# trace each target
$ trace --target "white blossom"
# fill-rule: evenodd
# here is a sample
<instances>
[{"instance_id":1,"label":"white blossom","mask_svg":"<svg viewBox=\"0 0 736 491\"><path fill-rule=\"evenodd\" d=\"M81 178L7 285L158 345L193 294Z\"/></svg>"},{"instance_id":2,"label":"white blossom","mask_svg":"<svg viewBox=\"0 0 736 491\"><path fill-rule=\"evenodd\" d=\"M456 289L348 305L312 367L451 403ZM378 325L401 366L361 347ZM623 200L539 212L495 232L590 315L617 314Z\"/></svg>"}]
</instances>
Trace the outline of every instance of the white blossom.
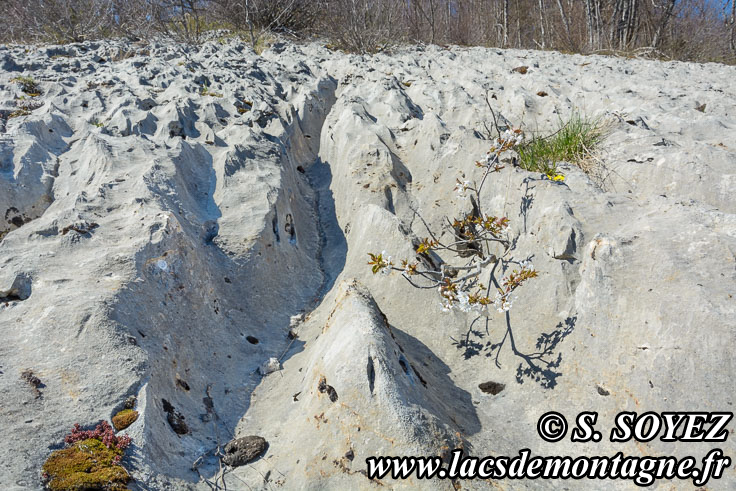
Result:
<instances>
[{"instance_id":1,"label":"white blossom","mask_svg":"<svg viewBox=\"0 0 736 491\"><path fill-rule=\"evenodd\" d=\"M452 311L454 307L454 306L451 302L446 300L441 302L441 309L443 313L448 313Z\"/></svg>"},{"instance_id":2,"label":"white blossom","mask_svg":"<svg viewBox=\"0 0 736 491\"><path fill-rule=\"evenodd\" d=\"M458 198L464 200L468 199L468 191L472 188L472 184L470 181L466 180L461 183L458 179L458 183L455 189L456 194Z\"/></svg>"},{"instance_id":3,"label":"white blossom","mask_svg":"<svg viewBox=\"0 0 736 491\"><path fill-rule=\"evenodd\" d=\"M458 302L458 307L461 311L466 312L470 312L473 308L469 301L469 297L466 292L461 292L457 294Z\"/></svg>"},{"instance_id":4,"label":"white blossom","mask_svg":"<svg viewBox=\"0 0 736 491\"><path fill-rule=\"evenodd\" d=\"M391 273L392 261L392 257L388 254L386 250L383 250L381 254L382 262L379 272L383 275L388 275Z\"/></svg>"},{"instance_id":5,"label":"white blossom","mask_svg":"<svg viewBox=\"0 0 736 491\"><path fill-rule=\"evenodd\" d=\"M526 269L530 271L534 271L534 267L531 261L530 260L520 261L519 265L521 269Z\"/></svg>"},{"instance_id":6,"label":"white blossom","mask_svg":"<svg viewBox=\"0 0 736 491\"><path fill-rule=\"evenodd\" d=\"M503 294L497 291L494 301L494 306L497 310L497 311L501 313L506 312L510 310L513 303L509 293Z\"/></svg>"}]
</instances>

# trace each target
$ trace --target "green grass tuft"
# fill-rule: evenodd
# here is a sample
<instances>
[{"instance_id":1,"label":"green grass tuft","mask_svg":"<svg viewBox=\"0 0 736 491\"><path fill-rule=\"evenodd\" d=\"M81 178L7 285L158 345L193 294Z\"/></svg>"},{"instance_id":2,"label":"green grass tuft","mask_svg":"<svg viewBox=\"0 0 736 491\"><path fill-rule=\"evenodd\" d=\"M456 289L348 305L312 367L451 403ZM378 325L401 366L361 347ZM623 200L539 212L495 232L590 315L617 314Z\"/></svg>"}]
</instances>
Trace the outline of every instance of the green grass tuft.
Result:
<instances>
[{"instance_id":1,"label":"green grass tuft","mask_svg":"<svg viewBox=\"0 0 736 491\"><path fill-rule=\"evenodd\" d=\"M534 172L541 172L547 174L554 174L558 163L567 162L578 166L587 172L588 168L587 162L605 135L605 128L603 122L600 118L588 118L574 111L570 118L567 122L560 121L558 130L551 135L546 137L536 136L522 144L517 150L519 158L519 164L523 169Z\"/></svg>"}]
</instances>

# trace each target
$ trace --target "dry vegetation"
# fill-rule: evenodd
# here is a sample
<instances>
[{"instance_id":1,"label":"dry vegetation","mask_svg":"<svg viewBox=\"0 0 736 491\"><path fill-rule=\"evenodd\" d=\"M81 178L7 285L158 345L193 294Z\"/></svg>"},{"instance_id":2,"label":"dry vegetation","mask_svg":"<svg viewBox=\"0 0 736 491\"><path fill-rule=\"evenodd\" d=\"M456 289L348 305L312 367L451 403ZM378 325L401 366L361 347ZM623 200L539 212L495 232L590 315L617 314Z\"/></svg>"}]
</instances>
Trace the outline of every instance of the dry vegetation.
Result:
<instances>
[{"instance_id":1,"label":"dry vegetation","mask_svg":"<svg viewBox=\"0 0 736 491\"><path fill-rule=\"evenodd\" d=\"M227 29L247 39L255 48L266 34L273 31L295 37L320 36L329 38L335 47L357 52L375 52L399 42L471 45L559 50L567 52L597 52L637 56L652 56L685 60L734 62L736 58L736 0L344 0L6 0L1 3L4 22L0 26L0 39L6 41L74 42L121 35L136 39L164 35L190 43L201 42L212 29Z\"/></svg>"}]
</instances>

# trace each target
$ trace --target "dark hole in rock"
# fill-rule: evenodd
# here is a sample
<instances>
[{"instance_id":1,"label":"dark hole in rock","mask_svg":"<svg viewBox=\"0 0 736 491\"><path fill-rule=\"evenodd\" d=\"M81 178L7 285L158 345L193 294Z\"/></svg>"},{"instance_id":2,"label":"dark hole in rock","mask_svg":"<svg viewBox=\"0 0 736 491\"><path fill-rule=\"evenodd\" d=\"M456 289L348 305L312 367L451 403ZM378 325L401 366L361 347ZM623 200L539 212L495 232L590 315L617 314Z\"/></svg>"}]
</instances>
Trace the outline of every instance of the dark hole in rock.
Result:
<instances>
[{"instance_id":1,"label":"dark hole in rock","mask_svg":"<svg viewBox=\"0 0 736 491\"><path fill-rule=\"evenodd\" d=\"M145 99L139 103L139 107L144 111L148 111L152 109L157 106L156 102L152 99Z\"/></svg>"},{"instance_id":2,"label":"dark hole in rock","mask_svg":"<svg viewBox=\"0 0 736 491\"><path fill-rule=\"evenodd\" d=\"M286 214L286 223L284 227L285 232L289 235L289 241L292 245L296 243L296 233L295 228L293 222L293 218L291 214Z\"/></svg>"},{"instance_id":3,"label":"dark hole in rock","mask_svg":"<svg viewBox=\"0 0 736 491\"><path fill-rule=\"evenodd\" d=\"M608 396L610 395L610 391L607 390L600 386L597 386L597 391L599 395L604 396Z\"/></svg>"},{"instance_id":4,"label":"dark hole in rock","mask_svg":"<svg viewBox=\"0 0 736 491\"><path fill-rule=\"evenodd\" d=\"M491 394L496 395L505 389L505 384L490 381L482 383L478 385L482 392Z\"/></svg>"},{"instance_id":5,"label":"dark hole in rock","mask_svg":"<svg viewBox=\"0 0 736 491\"><path fill-rule=\"evenodd\" d=\"M275 215L272 221L272 227L275 238L277 243L280 243L280 237L278 229L278 219Z\"/></svg>"},{"instance_id":6,"label":"dark hole in rock","mask_svg":"<svg viewBox=\"0 0 736 491\"><path fill-rule=\"evenodd\" d=\"M354 451L351 449L350 449L346 452L345 456L348 460L353 461L354 457Z\"/></svg>"},{"instance_id":7,"label":"dark hole in rock","mask_svg":"<svg viewBox=\"0 0 736 491\"><path fill-rule=\"evenodd\" d=\"M4 219L5 217L6 222L17 227L21 227L25 222L24 218L18 209L14 207L9 207L5 212Z\"/></svg>"},{"instance_id":8,"label":"dark hole in rock","mask_svg":"<svg viewBox=\"0 0 736 491\"><path fill-rule=\"evenodd\" d=\"M369 384L369 389L371 394L373 394L375 382L375 370L373 360L371 357L368 357L367 372Z\"/></svg>"},{"instance_id":9,"label":"dark hole in rock","mask_svg":"<svg viewBox=\"0 0 736 491\"><path fill-rule=\"evenodd\" d=\"M137 398L133 394L126 399L126 400L124 404L124 408L127 409L133 409L135 406Z\"/></svg>"},{"instance_id":10,"label":"dark hole in rock","mask_svg":"<svg viewBox=\"0 0 736 491\"><path fill-rule=\"evenodd\" d=\"M45 386L38 377L34 374L32 370L26 368L21 374L21 379L25 381L32 388L37 399L41 397L42 395L39 389L45 387Z\"/></svg>"},{"instance_id":11,"label":"dark hole in rock","mask_svg":"<svg viewBox=\"0 0 736 491\"><path fill-rule=\"evenodd\" d=\"M225 283L229 283L228 284L232 283L230 279L228 277L224 277L224 279Z\"/></svg>"},{"instance_id":12,"label":"dark hole in rock","mask_svg":"<svg viewBox=\"0 0 736 491\"><path fill-rule=\"evenodd\" d=\"M214 240L219 234L219 226L216 221L209 221L205 223L203 233L203 239L206 244L211 244Z\"/></svg>"},{"instance_id":13,"label":"dark hole in rock","mask_svg":"<svg viewBox=\"0 0 736 491\"><path fill-rule=\"evenodd\" d=\"M335 403L338 399L338 395L335 389L331 386L326 384L326 378L323 376L321 376L318 383L318 389L320 393L327 393L328 396L331 402Z\"/></svg>"},{"instance_id":14,"label":"dark hole in rock","mask_svg":"<svg viewBox=\"0 0 736 491\"><path fill-rule=\"evenodd\" d=\"M208 413L214 411L214 403L212 398L208 396L207 396L203 398L203 402L206 410Z\"/></svg>"},{"instance_id":15,"label":"dark hole in rock","mask_svg":"<svg viewBox=\"0 0 736 491\"><path fill-rule=\"evenodd\" d=\"M399 349L400 349L402 354L399 355L399 363L401 367L405 374L409 375L409 363L406 359L403 354L403 350L399 345Z\"/></svg>"},{"instance_id":16,"label":"dark hole in rock","mask_svg":"<svg viewBox=\"0 0 736 491\"><path fill-rule=\"evenodd\" d=\"M252 435L232 440L224 446L225 454L223 458L224 463L232 467L236 467L241 466L253 461L266 451L268 444L266 440L259 436Z\"/></svg>"},{"instance_id":17,"label":"dark hole in rock","mask_svg":"<svg viewBox=\"0 0 736 491\"><path fill-rule=\"evenodd\" d=\"M185 417L172 406L166 399L162 399L163 410L167 413L167 420L169 424L174 432L180 435L186 434L190 431L187 425L184 421Z\"/></svg>"},{"instance_id":18,"label":"dark hole in rock","mask_svg":"<svg viewBox=\"0 0 736 491\"><path fill-rule=\"evenodd\" d=\"M180 378L178 374L176 376L176 383L177 387L183 390L188 391L190 390L190 387L186 381Z\"/></svg>"},{"instance_id":19,"label":"dark hole in rock","mask_svg":"<svg viewBox=\"0 0 736 491\"><path fill-rule=\"evenodd\" d=\"M420 381L425 388L427 386L427 382L426 381L417 370L413 364L410 364L412 369L417 376Z\"/></svg>"},{"instance_id":20,"label":"dark hole in rock","mask_svg":"<svg viewBox=\"0 0 736 491\"><path fill-rule=\"evenodd\" d=\"M300 165L301 166L297 166L297 171L298 171L303 174L305 173L305 171L304 167Z\"/></svg>"},{"instance_id":21,"label":"dark hole in rock","mask_svg":"<svg viewBox=\"0 0 736 491\"><path fill-rule=\"evenodd\" d=\"M246 340L250 343L255 345L259 343L259 341L258 339L254 337L249 335L250 336L246 336Z\"/></svg>"},{"instance_id":22,"label":"dark hole in rock","mask_svg":"<svg viewBox=\"0 0 736 491\"><path fill-rule=\"evenodd\" d=\"M81 222L81 223L69 225L61 229L61 234L65 235L71 231L73 231L81 235L90 235L92 231L99 227L98 223L93 223Z\"/></svg>"}]
</instances>

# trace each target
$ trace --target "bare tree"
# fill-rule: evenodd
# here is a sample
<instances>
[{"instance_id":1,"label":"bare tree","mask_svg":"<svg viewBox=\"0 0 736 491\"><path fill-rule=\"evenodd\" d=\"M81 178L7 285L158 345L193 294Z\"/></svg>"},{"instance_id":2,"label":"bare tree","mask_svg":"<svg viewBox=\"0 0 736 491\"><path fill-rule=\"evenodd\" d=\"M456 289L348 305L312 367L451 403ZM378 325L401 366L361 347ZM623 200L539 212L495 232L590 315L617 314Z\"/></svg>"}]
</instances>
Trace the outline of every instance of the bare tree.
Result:
<instances>
[{"instance_id":1,"label":"bare tree","mask_svg":"<svg viewBox=\"0 0 736 491\"><path fill-rule=\"evenodd\" d=\"M157 22L159 30L165 34L177 40L188 43L200 43L202 34L205 30L205 19L208 3L204 0L157 0L153 8L154 16Z\"/></svg>"},{"instance_id":2,"label":"bare tree","mask_svg":"<svg viewBox=\"0 0 736 491\"><path fill-rule=\"evenodd\" d=\"M544 0L538 0L538 7L540 25L541 43L540 45L542 49L546 48L545 20L545 11Z\"/></svg>"},{"instance_id":3,"label":"bare tree","mask_svg":"<svg viewBox=\"0 0 736 491\"><path fill-rule=\"evenodd\" d=\"M659 46L661 41L662 35L673 13L674 8L677 0L667 0L666 4L664 8L664 12L659 23L651 44L655 48Z\"/></svg>"},{"instance_id":4,"label":"bare tree","mask_svg":"<svg viewBox=\"0 0 736 491\"><path fill-rule=\"evenodd\" d=\"M561 18L564 28L567 42L572 49L573 45L570 29L570 25L567 17L565 13L565 10L561 1L562 0L557 0L557 3Z\"/></svg>"},{"instance_id":5,"label":"bare tree","mask_svg":"<svg viewBox=\"0 0 736 491\"><path fill-rule=\"evenodd\" d=\"M594 49L598 48L598 33L599 23L596 14L596 7L599 2L596 0L586 0L586 5L587 37L587 45L589 49Z\"/></svg>"},{"instance_id":6,"label":"bare tree","mask_svg":"<svg viewBox=\"0 0 736 491\"><path fill-rule=\"evenodd\" d=\"M76 42L103 37L110 34L110 29L112 18L112 0L7 0L5 7L7 12L5 22L16 23L12 32L14 37L39 41L48 41L60 43L69 42Z\"/></svg>"},{"instance_id":7,"label":"bare tree","mask_svg":"<svg viewBox=\"0 0 736 491\"><path fill-rule=\"evenodd\" d=\"M636 35L639 24L638 10L639 4L638 0L617 0L615 5L611 30L611 44L621 49L629 48Z\"/></svg>"},{"instance_id":8,"label":"bare tree","mask_svg":"<svg viewBox=\"0 0 736 491\"><path fill-rule=\"evenodd\" d=\"M509 0L504 0L503 5L503 46L506 47L509 45Z\"/></svg>"},{"instance_id":9,"label":"bare tree","mask_svg":"<svg viewBox=\"0 0 736 491\"><path fill-rule=\"evenodd\" d=\"M730 36L729 47L732 52L736 53L736 0L731 0L731 10L729 23L730 25Z\"/></svg>"},{"instance_id":10,"label":"bare tree","mask_svg":"<svg viewBox=\"0 0 736 491\"><path fill-rule=\"evenodd\" d=\"M293 34L312 28L316 19L317 9L316 2L308 0L210 0L216 10L216 17L225 25L231 25L237 29L245 30L248 34L250 43L254 48L266 32L275 31Z\"/></svg>"},{"instance_id":11,"label":"bare tree","mask_svg":"<svg viewBox=\"0 0 736 491\"><path fill-rule=\"evenodd\" d=\"M134 40L151 38L155 31L155 13L154 6L150 1L144 0L113 0L112 4L113 16L112 14L113 30L117 33Z\"/></svg>"},{"instance_id":12,"label":"bare tree","mask_svg":"<svg viewBox=\"0 0 736 491\"><path fill-rule=\"evenodd\" d=\"M325 0L323 4L323 15L321 15L321 28L327 33L345 49L360 53L369 53L383 50L395 42L401 34L396 25L400 16L402 0Z\"/></svg>"},{"instance_id":13,"label":"bare tree","mask_svg":"<svg viewBox=\"0 0 736 491\"><path fill-rule=\"evenodd\" d=\"M416 17L421 24L426 23L430 33L429 42L433 44L437 42L437 27L438 9L436 4L436 0L414 0L409 3L418 15ZM416 35L418 39L421 39L418 33Z\"/></svg>"}]
</instances>

